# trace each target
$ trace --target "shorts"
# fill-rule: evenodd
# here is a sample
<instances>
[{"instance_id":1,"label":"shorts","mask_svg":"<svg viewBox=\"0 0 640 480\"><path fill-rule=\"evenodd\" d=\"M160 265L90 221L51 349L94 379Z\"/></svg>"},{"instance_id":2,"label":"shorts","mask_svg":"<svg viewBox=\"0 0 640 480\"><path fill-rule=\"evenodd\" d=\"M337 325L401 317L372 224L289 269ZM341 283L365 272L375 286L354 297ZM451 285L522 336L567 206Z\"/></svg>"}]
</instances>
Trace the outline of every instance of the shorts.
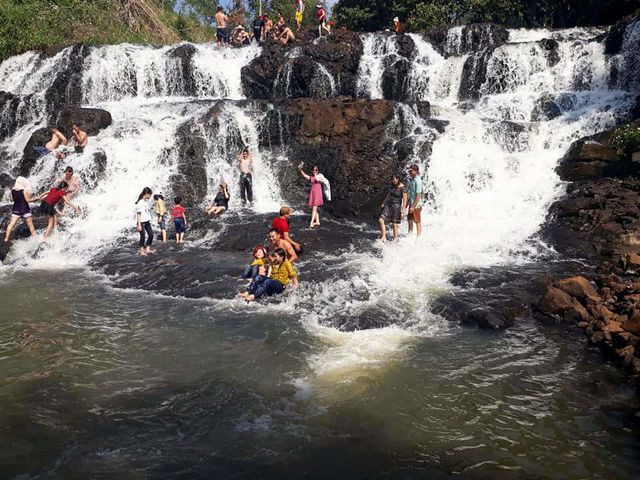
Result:
<instances>
[{"instance_id":1,"label":"shorts","mask_svg":"<svg viewBox=\"0 0 640 480\"><path fill-rule=\"evenodd\" d=\"M186 229L185 222L183 218L176 218L174 221L175 230L177 234L185 233Z\"/></svg>"},{"instance_id":2,"label":"shorts","mask_svg":"<svg viewBox=\"0 0 640 480\"><path fill-rule=\"evenodd\" d=\"M302 11L296 11L295 16L295 21L299 23L302 23L303 19L303 15Z\"/></svg>"},{"instance_id":3,"label":"shorts","mask_svg":"<svg viewBox=\"0 0 640 480\"><path fill-rule=\"evenodd\" d=\"M12 217L15 217L25 219L32 217L32 213L31 212L21 213L12 211L11 214Z\"/></svg>"},{"instance_id":4,"label":"shorts","mask_svg":"<svg viewBox=\"0 0 640 480\"><path fill-rule=\"evenodd\" d=\"M57 213L55 209L55 206L50 204L43 200L41 203L40 210L41 208L42 213L48 216L53 217L57 215Z\"/></svg>"},{"instance_id":5,"label":"shorts","mask_svg":"<svg viewBox=\"0 0 640 480\"><path fill-rule=\"evenodd\" d=\"M166 230L166 214L160 217L159 226L160 230Z\"/></svg>"},{"instance_id":6,"label":"shorts","mask_svg":"<svg viewBox=\"0 0 640 480\"><path fill-rule=\"evenodd\" d=\"M217 28L216 30L216 34L217 40L224 43L228 43L228 32L226 27L224 28Z\"/></svg>"},{"instance_id":7,"label":"shorts","mask_svg":"<svg viewBox=\"0 0 640 480\"><path fill-rule=\"evenodd\" d=\"M409 213L407 217L409 221L413 220L413 222L417 224L421 223L421 208L415 208L413 212L414 213Z\"/></svg>"},{"instance_id":8,"label":"shorts","mask_svg":"<svg viewBox=\"0 0 640 480\"><path fill-rule=\"evenodd\" d=\"M51 151L45 147L41 147L39 146L37 147L33 147L33 150L34 152L38 157L46 155L50 153L51 153Z\"/></svg>"},{"instance_id":9,"label":"shorts","mask_svg":"<svg viewBox=\"0 0 640 480\"><path fill-rule=\"evenodd\" d=\"M393 224L400 224L402 215L401 209L402 205L387 203L383 208L380 217L385 221L389 222Z\"/></svg>"}]
</instances>

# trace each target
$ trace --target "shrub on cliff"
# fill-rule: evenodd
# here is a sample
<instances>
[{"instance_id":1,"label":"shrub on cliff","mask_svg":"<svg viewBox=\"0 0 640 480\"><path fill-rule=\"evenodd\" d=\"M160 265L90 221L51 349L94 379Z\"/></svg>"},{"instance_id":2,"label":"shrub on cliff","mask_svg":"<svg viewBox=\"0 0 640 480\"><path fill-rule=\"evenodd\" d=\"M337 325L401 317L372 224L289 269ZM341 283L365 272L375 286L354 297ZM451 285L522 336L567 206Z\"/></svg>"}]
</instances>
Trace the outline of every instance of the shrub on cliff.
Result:
<instances>
[{"instance_id":1,"label":"shrub on cliff","mask_svg":"<svg viewBox=\"0 0 640 480\"><path fill-rule=\"evenodd\" d=\"M617 150L619 154L629 154L640 151L640 127L631 125L623 127L616 130L613 135L611 140L612 144Z\"/></svg>"}]
</instances>

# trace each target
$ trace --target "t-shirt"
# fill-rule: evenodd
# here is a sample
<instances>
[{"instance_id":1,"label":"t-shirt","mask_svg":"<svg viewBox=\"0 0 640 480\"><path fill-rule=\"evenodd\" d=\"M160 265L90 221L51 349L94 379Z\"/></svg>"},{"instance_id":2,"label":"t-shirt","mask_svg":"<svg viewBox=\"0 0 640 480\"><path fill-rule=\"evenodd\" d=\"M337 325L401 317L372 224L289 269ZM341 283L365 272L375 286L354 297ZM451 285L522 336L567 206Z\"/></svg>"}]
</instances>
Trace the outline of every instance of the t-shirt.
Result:
<instances>
[{"instance_id":1,"label":"t-shirt","mask_svg":"<svg viewBox=\"0 0 640 480\"><path fill-rule=\"evenodd\" d=\"M216 206L228 208L228 204L229 200L225 195L224 193L220 192L219 191L214 199L214 203Z\"/></svg>"},{"instance_id":2,"label":"t-shirt","mask_svg":"<svg viewBox=\"0 0 640 480\"><path fill-rule=\"evenodd\" d=\"M254 266L264 266L265 264L265 263L264 259L254 259L254 260L251 264L252 268Z\"/></svg>"},{"instance_id":3,"label":"t-shirt","mask_svg":"<svg viewBox=\"0 0 640 480\"><path fill-rule=\"evenodd\" d=\"M164 201L160 199L159 199L155 202L154 207L155 213L160 216L161 216L165 215L166 211L166 206Z\"/></svg>"},{"instance_id":4,"label":"t-shirt","mask_svg":"<svg viewBox=\"0 0 640 480\"><path fill-rule=\"evenodd\" d=\"M291 278L297 277L297 273L294 266L286 259L280 266L272 265L271 278L278 281L287 287Z\"/></svg>"},{"instance_id":5,"label":"t-shirt","mask_svg":"<svg viewBox=\"0 0 640 480\"><path fill-rule=\"evenodd\" d=\"M59 189L51 188L49 192L45 198L44 199L45 202L53 206L55 206L66 194L65 190L61 189Z\"/></svg>"},{"instance_id":6,"label":"t-shirt","mask_svg":"<svg viewBox=\"0 0 640 480\"><path fill-rule=\"evenodd\" d=\"M282 217L278 217L273 220L272 224L272 228L276 230L282 235L286 232L289 232L289 225L286 219Z\"/></svg>"},{"instance_id":7,"label":"t-shirt","mask_svg":"<svg viewBox=\"0 0 640 480\"><path fill-rule=\"evenodd\" d=\"M324 9L323 10L322 8L317 10L316 15L319 22L324 22L326 19L326 15Z\"/></svg>"},{"instance_id":8,"label":"t-shirt","mask_svg":"<svg viewBox=\"0 0 640 480\"><path fill-rule=\"evenodd\" d=\"M151 221L150 206L148 200L140 199L135 205L136 221L137 219L137 214L140 213L140 223L148 222Z\"/></svg>"},{"instance_id":9,"label":"t-shirt","mask_svg":"<svg viewBox=\"0 0 640 480\"><path fill-rule=\"evenodd\" d=\"M408 194L409 200L409 208L412 207L416 197L420 193L421 197L415 208L422 208L424 203L422 183L420 176L416 176L415 178L410 179L409 184Z\"/></svg>"},{"instance_id":10,"label":"t-shirt","mask_svg":"<svg viewBox=\"0 0 640 480\"><path fill-rule=\"evenodd\" d=\"M175 219L180 218L184 218L184 214L186 213L186 209L183 206L179 205L175 205L171 210L171 216Z\"/></svg>"},{"instance_id":11,"label":"t-shirt","mask_svg":"<svg viewBox=\"0 0 640 480\"><path fill-rule=\"evenodd\" d=\"M265 22L261 17L260 19L259 17L254 20L253 25L254 30L260 30L265 27Z\"/></svg>"}]
</instances>

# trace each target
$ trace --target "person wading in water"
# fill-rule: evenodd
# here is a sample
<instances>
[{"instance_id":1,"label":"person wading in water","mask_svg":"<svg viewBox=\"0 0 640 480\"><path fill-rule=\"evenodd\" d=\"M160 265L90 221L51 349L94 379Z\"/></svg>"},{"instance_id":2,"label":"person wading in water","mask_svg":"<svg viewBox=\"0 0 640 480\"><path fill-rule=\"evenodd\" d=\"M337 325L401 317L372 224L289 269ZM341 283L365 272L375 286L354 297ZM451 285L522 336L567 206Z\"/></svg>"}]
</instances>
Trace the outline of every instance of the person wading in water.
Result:
<instances>
[{"instance_id":1,"label":"person wading in water","mask_svg":"<svg viewBox=\"0 0 640 480\"><path fill-rule=\"evenodd\" d=\"M248 149L244 147L244 149L238 158L238 163L240 171L240 177L239 181L241 198L244 206L248 200L251 205L253 202L252 175L253 167L253 162L252 157Z\"/></svg>"}]
</instances>

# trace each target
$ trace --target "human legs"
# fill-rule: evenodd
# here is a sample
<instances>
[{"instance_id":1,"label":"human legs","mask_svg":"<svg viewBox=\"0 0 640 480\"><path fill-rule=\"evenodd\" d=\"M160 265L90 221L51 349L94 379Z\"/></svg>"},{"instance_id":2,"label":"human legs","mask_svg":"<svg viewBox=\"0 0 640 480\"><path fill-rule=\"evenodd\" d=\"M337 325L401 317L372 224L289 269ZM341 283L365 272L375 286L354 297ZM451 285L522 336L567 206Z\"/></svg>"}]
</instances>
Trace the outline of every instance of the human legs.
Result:
<instances>
[{"instance_id":1,"label":"human legs","mask_svg":"<svg viewBox=\"0 0 640 480\"><path fill-rule=\"evenodd\" d=\"M381 239L382 241L386 241L387 240L386 233L386 227L384 218L381 215L378 220L379 225L381 234Z\"/></svg>"},{"instance_id":2,"label":"human legs","mask_svg":"<svg viewBox=\"0 0 640 480\"><path fill-rule=\"evenodd\" d=\"M153 250L151 248L154 236L153 230L151 226L151 222L143 222L142 225L142 229L146 231L147 238L145 243L146 253L153 253Z\"/></svg>"},{"instance_id":3,"label":"human legs","mask_svg":"<svg viewBox=\"0 0 640 480\"><path fill-rule=\"evenodd\" d=\"M8 225L5 233L4 242L7 242L10 238L12 230L15 226L19 218L20 217L16 215L12 215L11 218L9 225Z\"/></svg>"},{"instance_id":4,"label":"human legs","mask_svg":"<svg viewBox=\"0 0 640 480\"><path fill-rule=\"evenodd\" d=\"M417 237L420 237L422 233L421 214L421 208L415 208L413 213L412 216L414 223L415 221L416 227Z\"/></svg>"},{"instance_id":5,"label":"human legs","mask_svg":"<svg viewBox=\"0 0 640 480\"><path fill-rule=\"evenodd\" d=\"M47 229L46 229L44 237L45 240L51 235L57 224L57 216L55 215L51 215L53 216L49 216L48 221Z\"/></svg>"},{"instance_id":6,"label":"human legs","mask_svg":"<svg viewBox=\"0 0 640 480\"><path fill-rule=\"evenodd\" d=\"M319 207L317 206L313 206L312 209L311 227L318 226L320 225L319 212Z\"/></svg>"},{"instance_id":7,"label":"human legs","mask_svg":"<svg viewBox=\"0 0 640 480\"><path fill-rule=\"evenodd\" d=\"M142 226L141 224L141 229L139 232L140 237L139 244L139 255L143 256L146 255L145 247L146 239L145 240L146 235L146 231L143 224Z\"/></svg>"},{"instance_id":8,"label":"human legs","mask_svg":"<svg viewBox=\"0 0 640 480\"><path fill-rule=\"evenodd\" d=\"M399 226L397 223L393 223L392 225L393 235L393 239L394 241L398 239L398 234Z\"/></svg>"}]
</instances>

